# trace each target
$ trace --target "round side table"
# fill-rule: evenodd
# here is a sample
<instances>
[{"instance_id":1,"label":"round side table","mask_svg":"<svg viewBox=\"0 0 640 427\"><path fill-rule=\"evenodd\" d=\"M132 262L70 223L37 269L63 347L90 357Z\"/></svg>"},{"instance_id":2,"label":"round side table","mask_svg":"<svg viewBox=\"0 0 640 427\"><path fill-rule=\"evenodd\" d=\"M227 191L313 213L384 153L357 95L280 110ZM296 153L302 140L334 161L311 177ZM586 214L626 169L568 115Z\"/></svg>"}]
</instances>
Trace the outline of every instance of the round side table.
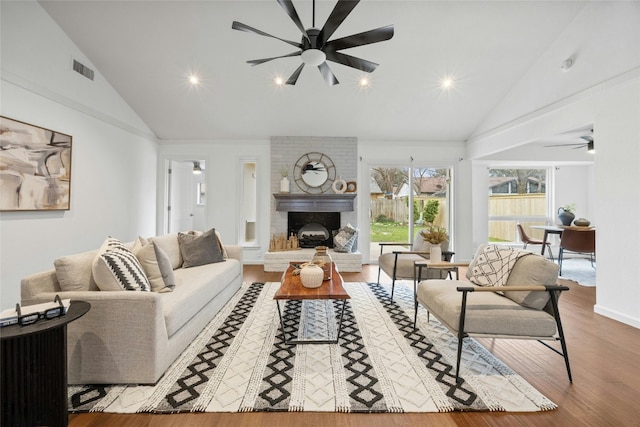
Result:
<instances>
[{"instance_id":1,"label":"round side table","mask_svg":"<svg viewBox=\"0 0 640 427\"><path fill-rule=\"evenodd\" d=\"M65 315L51 320L40 320L27 326L13 325L0 328L0 341L1 387L0 391L2 415L0 424L4 426L33 426L37 425L58 426L68 426L67 377L67 324L79 318L89 311L91 304L83 301L72 301Z\"/></svg>"}]
</instances>

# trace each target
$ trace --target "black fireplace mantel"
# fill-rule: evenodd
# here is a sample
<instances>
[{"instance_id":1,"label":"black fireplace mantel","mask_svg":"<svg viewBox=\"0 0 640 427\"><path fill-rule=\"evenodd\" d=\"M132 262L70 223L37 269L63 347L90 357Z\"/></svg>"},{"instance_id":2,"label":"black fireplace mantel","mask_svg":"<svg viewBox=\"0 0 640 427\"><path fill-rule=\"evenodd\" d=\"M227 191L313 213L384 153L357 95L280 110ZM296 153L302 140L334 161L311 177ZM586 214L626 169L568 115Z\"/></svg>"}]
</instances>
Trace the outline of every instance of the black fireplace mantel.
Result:
<instances>
[{"instance_id":1,"label":"black fireplace mantel","mask_svg":"<svg viewBox=\"0 0 640 427\"><path fill-rule=\"evenodd\" d=\"M284 193L274 193L273 195L276 200L276 211L293 212L341 212L354 211L354 201L357 193L331 194L306 194Z\"/></svg>"}]
</instances>

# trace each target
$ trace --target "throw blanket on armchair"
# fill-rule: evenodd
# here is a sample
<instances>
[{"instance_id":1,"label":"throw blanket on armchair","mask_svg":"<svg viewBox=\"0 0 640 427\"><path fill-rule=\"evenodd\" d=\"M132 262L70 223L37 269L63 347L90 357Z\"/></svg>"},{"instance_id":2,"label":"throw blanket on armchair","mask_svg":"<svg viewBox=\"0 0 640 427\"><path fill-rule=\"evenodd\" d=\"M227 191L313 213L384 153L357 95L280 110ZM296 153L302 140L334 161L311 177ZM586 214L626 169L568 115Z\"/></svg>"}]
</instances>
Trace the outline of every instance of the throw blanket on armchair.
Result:
<instances>
[{"instance_id":1,"label":"throw blanket on armchair","mask_svg":"<svg viewBox=\"0 0 640 427\"><path fill-rule=\"evenodd\" d=\"M512 268L520 257L531 254L530 252L514 249L509 247L494 245L487 245L477 256L472 265L469 280L473 283L479 286L505 286Z\"/></svg>"}]
</instances>

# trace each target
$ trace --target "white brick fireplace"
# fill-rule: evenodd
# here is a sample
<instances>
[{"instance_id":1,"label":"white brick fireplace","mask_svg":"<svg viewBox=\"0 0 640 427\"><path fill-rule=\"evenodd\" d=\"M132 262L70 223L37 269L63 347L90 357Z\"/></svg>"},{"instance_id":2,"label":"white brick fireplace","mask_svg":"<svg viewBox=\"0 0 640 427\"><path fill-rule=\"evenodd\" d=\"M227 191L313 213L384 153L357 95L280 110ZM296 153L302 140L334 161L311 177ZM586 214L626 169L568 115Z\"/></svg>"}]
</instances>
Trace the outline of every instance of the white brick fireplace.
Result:
<instances>
[{"instance_id":1,"label":"white brick fireplace","mask_svg":"<svg viewBox=\"0 0 640 427\"><path fill-rule=\"evenodd\" d=\"M311 152L319 152L329 157L336 166L336 179L347 181L356 181L358 164L357 139L349 137L271 137L271 228L271 236L288 232L288 211L307 212L340 212L340 227L350 224L357 228L357 204L355 200L357 193L336 194L331 188L324 193L311 195L298 188L293 179L293 167L301 156ZM264 271L284 271L291 261L306 261L312 258L315 249L302 249L295 251L267 252L264 257ZM347 253L340 253L330 250L330 254L338 266L340 271L361 271L362 257L361 252ZM291 185L289 194L280 193L280 170L284 167L288 169Z\"/></svg>"}]
</instances>

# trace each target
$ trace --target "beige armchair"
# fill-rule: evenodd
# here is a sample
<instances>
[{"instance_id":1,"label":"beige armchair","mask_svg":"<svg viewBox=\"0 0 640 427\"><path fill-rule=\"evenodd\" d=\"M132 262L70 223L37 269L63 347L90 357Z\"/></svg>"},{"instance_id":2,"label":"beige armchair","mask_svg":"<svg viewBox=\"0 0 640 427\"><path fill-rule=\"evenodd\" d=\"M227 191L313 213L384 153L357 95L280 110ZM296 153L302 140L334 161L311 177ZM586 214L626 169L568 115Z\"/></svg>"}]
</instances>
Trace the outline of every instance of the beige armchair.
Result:
<instances>
[{"instance_id":1,"label":"beige armchair","mask_svg":"<svg viewBox=\"0 0 640 427\"><path fill-rule=\"evenodd\" d=\"M463 338L474 336L478 337L537 340L564 358L569 379L572 383L572 378L566 344L558 306L558 300L561 292L570 288L557 285L558 265L537 254L530 254L519 258L510 271L505 286L479 286L467 281L423 280L418 285L415 304L416 312L413 325L417 327L418 303L427 309L427 322L431 313L458 338L455 381L459 378ZM467 278L471 277L478 255L477 253L467 272ZM547 344L547 340L560 341L561 351Z\"/></svg>"},{"instance_id":2,"label":"beige armchair","mask_svg":"<svg viewBox=\"0 0 640 427\"><path fill-rule=\"evenodd\" d=\"M414 244L391 242L383 242L379 243L380 249L380 254L378 260L379 269L377 282L380 283L381 270L392 279L391 298L393 300L395 284L396 280L414 280L414 262L429 259L430 251L430 244L423 239L419 232L415 236ZM445 279L450 272L438 270L430 269L426 273L428 279ZM450 261L455 253L448 251L449 241L441 243L443 260ZM384 249L388 247L405 247L408 249L400 250L394 250L390 252L384 253Z\"/></svg>"}]
</instances>

